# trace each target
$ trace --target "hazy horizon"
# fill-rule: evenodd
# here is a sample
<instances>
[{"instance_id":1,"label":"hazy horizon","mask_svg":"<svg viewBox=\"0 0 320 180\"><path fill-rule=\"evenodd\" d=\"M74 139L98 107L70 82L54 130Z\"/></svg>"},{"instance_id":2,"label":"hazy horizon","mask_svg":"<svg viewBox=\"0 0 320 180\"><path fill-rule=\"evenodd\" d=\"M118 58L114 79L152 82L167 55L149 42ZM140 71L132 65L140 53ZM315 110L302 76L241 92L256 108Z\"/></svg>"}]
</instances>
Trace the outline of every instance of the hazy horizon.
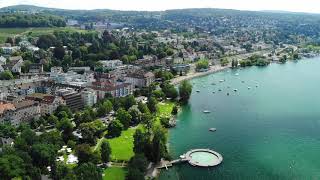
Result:
<instances>
[{"instance_id":1,"label":"hazy horizon","mask_svg":"<svg viewBox=\"0 0 320 180\"><path fill-rule=\"evenodd\" d=\"M174 9L199 8L208 8L231 9L242 10L261 11L265 10L280 11L301 12L312 13L320 13L320 2L316 0L293 1L287 0L261 0L257 2L253 2L252 0L183 0L185 1L179 0L136 0L132 1L128 0L119 0L115 1L103 0L91 0L90 2L81 0L76 2L72 0L9 0L11 1L4 0L0 0L0 8L15 5L32 5L44 7L55 8L79 10L105 9L120 10L150 11L160 11Z\"/></svg>"}]
</instances>

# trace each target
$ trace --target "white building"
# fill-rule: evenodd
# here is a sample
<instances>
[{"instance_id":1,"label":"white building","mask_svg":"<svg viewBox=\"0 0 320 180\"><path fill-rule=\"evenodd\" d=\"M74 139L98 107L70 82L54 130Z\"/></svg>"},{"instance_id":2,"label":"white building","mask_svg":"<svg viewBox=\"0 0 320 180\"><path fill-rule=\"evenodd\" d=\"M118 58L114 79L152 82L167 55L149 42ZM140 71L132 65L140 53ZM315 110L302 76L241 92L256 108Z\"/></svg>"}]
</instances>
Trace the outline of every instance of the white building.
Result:
<instances>
[{"instance_id":1,"label":"white building","mask_svg":"<svg viewBox=\"0 0 320 180\"><path fill-rule=\"evenodd\" d=\"M97 103L97 95L96 91L95 91L92 89L87 88L85 89L81 92L81 96L84 104L86 106L90 106L90 107Z\"/></svg>"},{"instance_id":2,"label":"white building","mask_svg":"<svg viewBox=\"0 0 320 180\"><path fill-rule=\"evenodd\" d=\"M118 67L123 65L122 61L120 60L100 60L102 61L98 61L103 65L104 68L109 69L114 69Z\"/></svg>"}]
</instances>

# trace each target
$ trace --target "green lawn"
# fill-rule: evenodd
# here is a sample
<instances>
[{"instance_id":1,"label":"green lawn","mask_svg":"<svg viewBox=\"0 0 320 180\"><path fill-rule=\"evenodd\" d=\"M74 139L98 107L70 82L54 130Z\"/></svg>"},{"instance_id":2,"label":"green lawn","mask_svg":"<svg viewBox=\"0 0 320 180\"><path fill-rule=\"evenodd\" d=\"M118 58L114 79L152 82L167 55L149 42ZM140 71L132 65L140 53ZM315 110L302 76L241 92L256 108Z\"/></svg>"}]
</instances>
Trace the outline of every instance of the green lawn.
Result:
<instances>
[{"instance_id":1,"label":"green lawn","mask_svg":"<svg viewBox=\"0 0 320 180\"><path fill-rule=\"evenodd\" d=\"M116 138L108 139L109 142L112 150L111 159L115 161L129 161L131 157L135 156L134 155L133 148L133 140L134 142L133 136L136 130L136 128L129 128L128 130L122 131L121 136Z\"/></svg>"},{"instance_id":2,"label":"green lawn","mask_svg":"<svg viewBox=\"0 0 320 180\"><path fill-rule=\"evenodd\" d=\"M125 180L125 177L127 172L125 168L115 167L111 167L106 169L105 168L104 173L103 180Z\"/></svg>"},{"instance_id":3,"label":"green lawn","mask_svg":"<svg viewBox=\"0 0 320 180\"><path fill-rule=\"evenodd\" d=\"M171 116L171 113L173 108L175 104L174 102L166 101L167 102L162 102L158 103L157 108L157 116L161 117L166 116Z\"/></svg>"}]
</instances>

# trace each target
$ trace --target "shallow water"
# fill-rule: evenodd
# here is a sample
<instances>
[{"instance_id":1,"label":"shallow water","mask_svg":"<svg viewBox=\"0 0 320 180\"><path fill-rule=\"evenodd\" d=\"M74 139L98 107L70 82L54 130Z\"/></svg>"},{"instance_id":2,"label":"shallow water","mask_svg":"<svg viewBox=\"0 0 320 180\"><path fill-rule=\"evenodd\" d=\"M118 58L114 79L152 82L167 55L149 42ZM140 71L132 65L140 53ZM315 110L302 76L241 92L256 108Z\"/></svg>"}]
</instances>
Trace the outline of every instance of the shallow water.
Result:
<instances>
[{"instance_id":1,"label":"shallow water","mask_svg":"<svg viewBox=\"0 0 320 180\"><path fill-rule=\"evenodd\" d=\"M176 165L168 171L163 170L160 177L161 180L172 179L188 180L237 179L320 179L320 57L286 64L273 64L264 68L252 67L239 70L229 70L192 80L193 86L193 92L189 105L185 106L179 115L177 127L171 130L169 139L171 155L175 158L191 149L200 148L209 148L216 151L222 155L224 160L221 165L213 168L196 168L186 164ZM210 132L208 128L217 128L217 132ZM207 109L212 113L202 113ZM219 83L223 78L225 82Z\"/></svg>"}]
</instances>

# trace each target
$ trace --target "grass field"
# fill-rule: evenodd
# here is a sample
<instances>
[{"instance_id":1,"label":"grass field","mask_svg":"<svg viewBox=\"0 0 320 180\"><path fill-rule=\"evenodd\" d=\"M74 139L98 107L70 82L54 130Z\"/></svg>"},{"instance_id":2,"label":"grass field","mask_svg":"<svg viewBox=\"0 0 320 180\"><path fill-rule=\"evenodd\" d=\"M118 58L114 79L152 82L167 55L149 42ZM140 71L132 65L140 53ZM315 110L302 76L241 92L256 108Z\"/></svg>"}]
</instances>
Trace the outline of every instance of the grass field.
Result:
<instances>
[{"instance_id":1,"label":"grass field","mask_svg":"<svg viewBox=\"0 0 320 180\"><path fill-rule=\"evenodd\" d=\"M171 113L174 106L175 105L174 102L167 101L163 103L158 103L157 108L157 116L162 117L171 116Z\"/></svg>"},{"instance_id":2,"label":"grass field","mask_svg":"<svg viewBox=\"0 0 320 180\"><path fill-rule=\"evenodd\" d=\"M125 180L125 177L127 172L125 168L115 167L109 167L111 168L107 168L104 172L103 180Z\"/></svg>"},{"instance_id":3,"label":"grass field","mask_svg":"<svg viewBox=\"0 0 320 180\"><path fill-rule=\"evenodd\" d=\"M51 34L55 31L57 30L61 30L75 32L88 32L88 31L75 28L71 27L64 27L60 28L54 27L56 28L0 28L0 43L4 43L8 36L9 37L13 37L19 35L28 35L32 37L36 37L45 34Z\"/></svg>"}]
</instances>

